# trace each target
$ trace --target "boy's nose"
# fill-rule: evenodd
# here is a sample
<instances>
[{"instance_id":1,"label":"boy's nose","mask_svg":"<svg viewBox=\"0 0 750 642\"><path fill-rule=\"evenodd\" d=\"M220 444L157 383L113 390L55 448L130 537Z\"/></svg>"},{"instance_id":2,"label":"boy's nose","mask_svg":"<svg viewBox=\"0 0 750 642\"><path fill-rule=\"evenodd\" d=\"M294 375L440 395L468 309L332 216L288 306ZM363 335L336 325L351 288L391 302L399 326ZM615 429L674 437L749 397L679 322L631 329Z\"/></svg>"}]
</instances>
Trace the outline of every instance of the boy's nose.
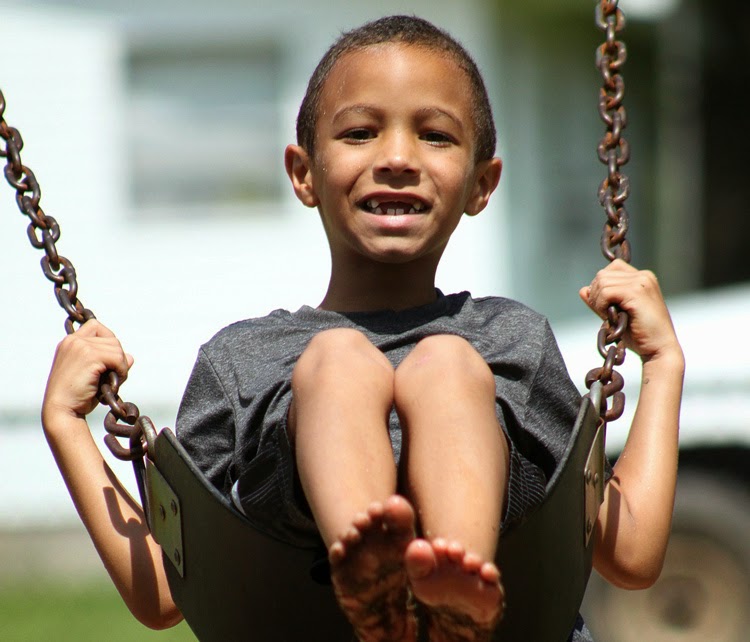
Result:
<instances>
[{"instance_id":1,"label":"boy's nose","mask_svg":"<svg viewBox=\"0 0 750 642\"><path fill-rule=\"evenodd\" d=\"M418 176L420 171L417 151L415 147L415 141L410 140L409 136L402 133L395 133L384 138L376 160L374 169L376 173L388 176Z\"/></svg>"}]
</instances>

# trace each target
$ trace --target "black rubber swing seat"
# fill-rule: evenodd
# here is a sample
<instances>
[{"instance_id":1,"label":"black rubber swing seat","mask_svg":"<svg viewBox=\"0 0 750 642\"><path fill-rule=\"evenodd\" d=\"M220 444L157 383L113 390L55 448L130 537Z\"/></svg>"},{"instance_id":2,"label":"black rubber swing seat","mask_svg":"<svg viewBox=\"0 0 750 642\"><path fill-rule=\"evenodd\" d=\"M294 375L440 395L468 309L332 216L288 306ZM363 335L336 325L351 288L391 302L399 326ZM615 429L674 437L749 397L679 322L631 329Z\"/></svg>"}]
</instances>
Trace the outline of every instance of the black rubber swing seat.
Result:
<instances>
[{"instance_id":1,"label":"black rubber swing seat","mask_svg":"<svg viewBox=\"0 0 750 642\"><path fill-rule=\"evenodd\" d=\"M315 642L353 642L353 632L336 604L331 586L314 581L310 573L316 552L289 546L260 532L203 477L170 430L164 428L155 440L153 458L146 466L147 511L154 536L162 547L172 596L197 638L202 641ZM573 629L591 570L593 543L589 535L603 496L603 429L598 416L598 389L596 401L585 395L564 459L549 483L546 501L501 539L498 560L506 593L506 611L494 640L564 642Z\"/></svg>"}]
</instances>

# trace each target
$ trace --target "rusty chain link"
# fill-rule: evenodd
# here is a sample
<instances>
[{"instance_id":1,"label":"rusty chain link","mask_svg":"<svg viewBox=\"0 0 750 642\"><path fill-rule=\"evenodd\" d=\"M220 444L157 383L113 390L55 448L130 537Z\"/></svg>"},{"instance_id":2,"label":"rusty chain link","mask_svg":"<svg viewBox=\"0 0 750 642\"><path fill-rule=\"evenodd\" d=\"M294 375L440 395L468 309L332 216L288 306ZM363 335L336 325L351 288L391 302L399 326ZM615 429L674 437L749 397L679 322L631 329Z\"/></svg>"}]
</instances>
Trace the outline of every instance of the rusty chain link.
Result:
<instances>
[{"instance_id":1,"label":"rusty chain link","mask_svg":"<svg viewBox=\"0 0 750 642\"><path fill-rule=\"evenodd\" d=\"M629 195L630 187L628 178L619 169L628 162L630 154L629 146L622 133L627 124L626 112L622 103L625 87L620 71L626 60L627 54L625 44L616 37L625 25L624 15L618 7L618 0L600 0L596 8L596 24L606 35L606 41L597 49L596 64L601 73L603 82L599 98L599 113L606 126L606 132L598 146L598 157L607 168L607 175L599 187L599 199L607 218L601 240L602 253L610 262L618 258L629 263L631 254L629 242L626 238L629 224L629 216L624 204ZM625 396L623 392L624 379L613 367L623 365L625 357L624 335L628 324L628 314L613 305L608 308L607 317L599 332L597 342L599 352L605 360L603 366L592 370L586 375L586 384L589 389L596 380L602 383L602 401L601 416L606 421L613 421L623 415ZM611 398L611 406L607 408L607 400Z\"/></svg>"},{"instance_id":2,"label":"rusty chain link","mask_svg":"<svg viewBox=\"0 0 750 642\"><path fill-rule=\"evenodd\" d=\"M76 327L95 317L92 311L84 307L78 298L78 285L75 268L69 260L58 253L56 244L60 237L60 227L54 218L45 214L40 206L41 194L39 185L33 172L22 164L20 153L23 147L23 141L19 131L5 123L4 114L6 105L4 95L0 89L0 137L5 143L5 149L0 148L0 158L6 158L5 179L16 191L16 201L21 213L31 219L26 231L32 247L45 251L41 263L44 276L53 283L55 298L68 316L64 323L66 334L74 333ZM144 442L144 425L151 426L148 417L140 416L137 406L121 399L118 394L121 382L116 372L108 371L100 379L97 397L100 403L110 408L104 422L107 433L104 441L109 449L118 459L131 461L143 457L146 449ZM118 441L118 437L129 439L127 448Z\"/></svg>"}]
</instances>

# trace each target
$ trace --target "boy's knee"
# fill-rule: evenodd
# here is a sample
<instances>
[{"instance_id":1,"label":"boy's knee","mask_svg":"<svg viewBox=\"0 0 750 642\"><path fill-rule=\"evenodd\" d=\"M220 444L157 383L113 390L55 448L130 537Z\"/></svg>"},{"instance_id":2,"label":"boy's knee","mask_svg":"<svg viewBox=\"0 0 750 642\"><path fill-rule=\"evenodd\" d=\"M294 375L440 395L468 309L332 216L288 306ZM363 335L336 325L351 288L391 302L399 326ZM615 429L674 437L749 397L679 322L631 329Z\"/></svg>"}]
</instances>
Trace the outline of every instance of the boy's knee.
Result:
<instances>
[{"instance_id":1,"label":"boy's knee","mask_svg":"<svg viewBox=\"0 0 750 642\"><path fill-rule=\"evenodd\" d=\"M323 331L314 336L298 360L292 374L292 385L295 387L308 381L316 384L327 376L345 376L354 372L361 367L370 370L372 377L391 380L393 371L392 366L383 353L370 342L364 334L356 330L347 328L339 328Z\"/></svg>"},{"instance_id":2,"label":"boy's knee","mask_svg":"<svg viewBox=\"0 0 750 642\"><path fill-rule=\"evenodd\" d=\"M372 344L362 332L349 328L335 328L319 332L312 338L303 352L302 358L312 355L317 359L321 359L344 355L355 355L374 352L384 357L380 351Z\"/></svg>"},{"instance_id":3,"label":"boy's knee","mask_svg":"<svg viewBox=\"0 0 750 642\"><path fill-rule=\"evenodd\" d=\"M465 383L474 387L485 388L494 395L495 387L494 377L485 360L467 340L455 335L435 335L421 340L404 360L397 371L397 386L412 380L423 386L426 380L432 380L437 383L444 382L454 385Z\"/></svg>"}]
</instances>

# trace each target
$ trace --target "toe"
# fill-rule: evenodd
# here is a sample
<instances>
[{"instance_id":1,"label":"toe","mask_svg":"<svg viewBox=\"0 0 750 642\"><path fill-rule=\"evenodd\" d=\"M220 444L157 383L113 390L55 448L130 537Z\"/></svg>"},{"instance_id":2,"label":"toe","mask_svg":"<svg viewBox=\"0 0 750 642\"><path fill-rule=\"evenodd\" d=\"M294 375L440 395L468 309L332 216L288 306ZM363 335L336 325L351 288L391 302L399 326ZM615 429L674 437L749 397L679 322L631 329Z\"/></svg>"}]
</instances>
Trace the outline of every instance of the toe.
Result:
<instances>
[{"instance_id":1,"label":"toe","mask_svg":"<svg viewBox=\"0 0 750 642\"><path fill-rule=\"evenodd\" d=\"M395 495L388 499L384 507L384 520L388 527L396 531L403 532L413 533L415 518L414 511L410 503L405 498Z\"/></svg>"},{"instance_id":2,"label":"toe","mask_svg":"<svg viewBox=\"0 0 750 642\"><path fill-rule=\"evenodd\" d=\"M472 574L478 574L482 568L484 562L477 554L471 553L467 553L463 559L463 568L465 572Z\"/></svg>"},{"instance_id":3,"label":"toe","mask_svg":"<svg viewBox=\"0 0 750 642\"><path fill-rule=\"evenodd\" d=\"M447 557L451 562L456 563L462 563L466 555L466 551L461 543L456 541L451 541L453 542L449 542L446 548L446 553Z\"/></svg>"},{"instance_id":4,"label":"toe","mask_svg":"<svg viewBox=\"0 0 750 642\"><path fill-rule=\"evenodd\" d=\"M384 505L380 502L374 502L367 508L367 513L369 517L373 522L381 520L383 518L384 510Z\"/></svg>"},{"instance_id":5,"label":"toe","mask_svg":"<svg viewBox=\"0 0 750 642\"><path fill-rule=\"evenodd\" d=\"M372 526L373 520L369 513L357 513L352 520L352 526L347 533L348 534L352 533L355 530L359 532L368 530Z\"/></svg>"},{"instance_id":6,"label":"toe","mask_svg":"<svg viewBox=\"0 0 750 642\"><path fill-rule=\"evenodd\" d=\"M494 584L500 582L500 571L494 563L486 562L481 565L480 571L480 575L484 581L490 583Z\"/></svg>"},{"instance_id":7,"label":"toe","mask_svg":"<svg viewBox=\"0 0 750 642\"><path fill-rule=\"evenodd\" d=\"M410 579L414 581L422 580L434 572L437 567L437 561L430 543L422 539L415 539L408 546L405 553L405 565L407 573Z\"/></svg>"},{"instance_id":8,"label":"toe","mask_svg":"<svg viewBox=\"0 0 750 642\"><path fill-rule=\"evenodd\" d=\"M338 564L345 558L346 554L344 544L340 541L335 541L329 549L329 562L332 564Z\"/></svg>"}]
</instances>

